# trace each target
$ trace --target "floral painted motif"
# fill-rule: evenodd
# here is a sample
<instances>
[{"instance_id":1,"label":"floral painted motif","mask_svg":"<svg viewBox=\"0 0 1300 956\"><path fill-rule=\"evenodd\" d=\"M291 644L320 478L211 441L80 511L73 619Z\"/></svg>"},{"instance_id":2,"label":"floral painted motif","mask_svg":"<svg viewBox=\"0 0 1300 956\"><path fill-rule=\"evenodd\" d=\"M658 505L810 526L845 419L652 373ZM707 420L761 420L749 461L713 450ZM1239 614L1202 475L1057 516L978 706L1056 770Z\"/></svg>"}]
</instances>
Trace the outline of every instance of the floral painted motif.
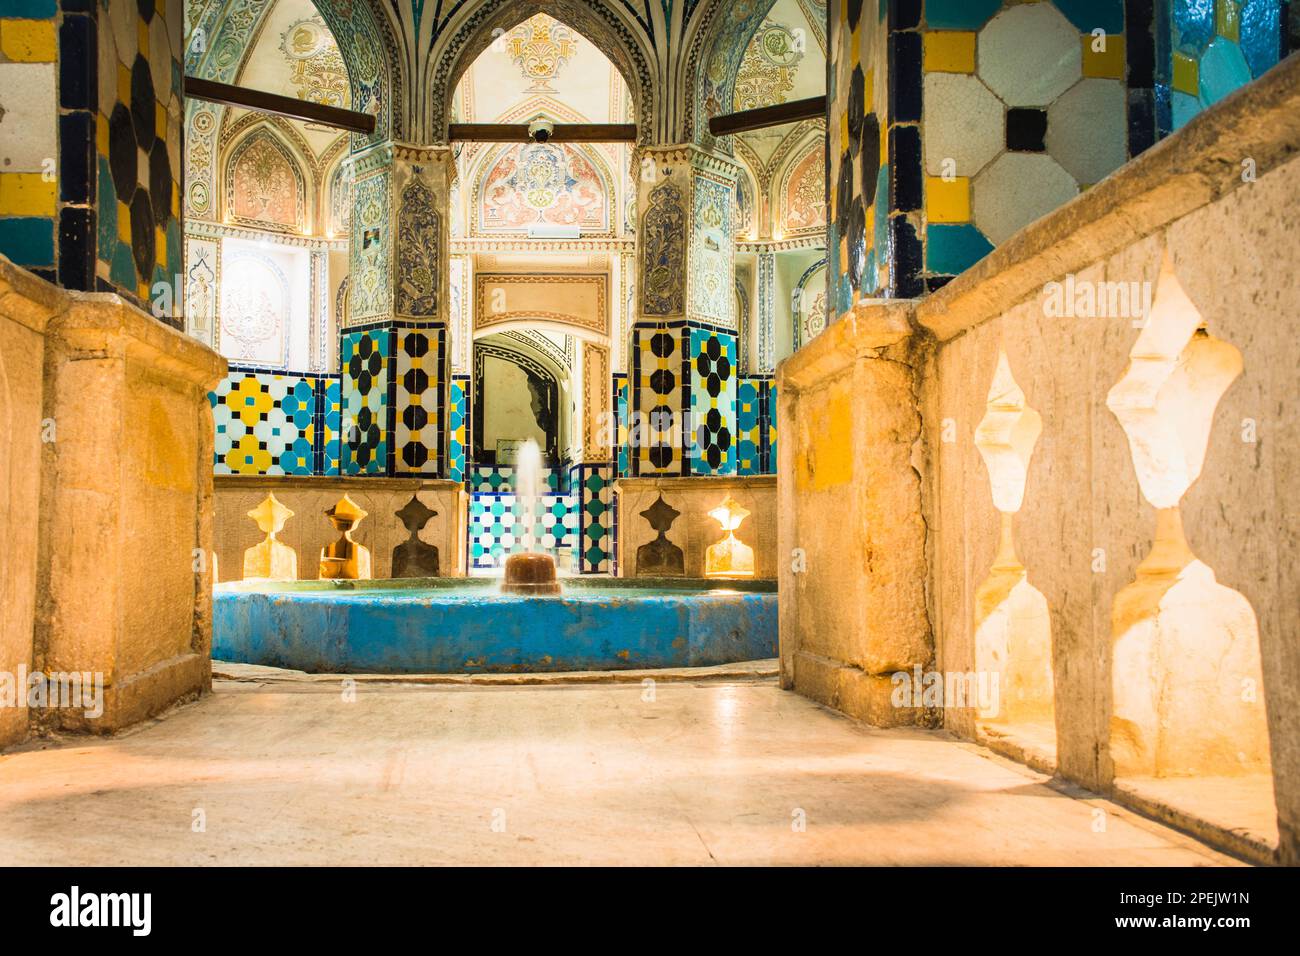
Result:
<instances>
[{"instance_id":1,"label":"floral painted motif","mask_svg":"<svg viewBox=\"0 0 1300 956\"><path fill-rule=\"evenodd\" d=\"M823 230L826 224L825 171L825 156L822 144L818 141L806 155L793 166L786 180L781 197L782 213L782 225L785 237Z\"/></svg>"},{"instance_id":2,"label":"floral painted motif","mask_svg":"<svg viewBox=\"0 0 1300 956\"><path fill-rule=\"evenodd\" d=\"M350 107L351 100L347 71L337 45L322 20L316 16L294 22L281 36L280 48L291 67L290 81L297 89L298 98L312 102L343 108Z\"/></svg>"},{"instance_id":3,"label":"floral painted motif","mask_svg":"<svg viewBox=\"0 0 1300 956\"><path fill-rule=\"evenodd\" d=\"M402 315L426 316L436 314L439 276L438 269L440 237L440 217L435 208L432 192L420 180L414 179L402 190L398 229L398 271L400 278L397 289L397 312Z\"/></svg>"},{"instance_id":4,"label":"floral painted motif","mask_svg":"<svg viewBox=\"0 0 1300 956\"><path fill-rule=\"evenodd\" d=\"M744 55L735 81L734 110L744 110L786 102L786 93L793 91L795 73L804 53L790 30L781 24L769 21L764 23L751 41Z\"/></svg>"},{"instance_id":5,"label":"floral painted motif","mask_svg":"<svg viewBox=\"0 0 1300 956\"><path fill-rule=\"evenodd\" d=\"M649 315L674 315L683 312L683 278L686 219L681 192L671 181L665 181L651 191L644 216L642 287L642 313Z\"/></svg>"},{"instance_id":6,"label":"floral painted motif","mask_svg":"<svg viewBox=\"0 0 1300 956\"><path fill-rule=\"evenodd\" d=\"M484 179L479 197L476 228L481 233L521 232L533 225L577 226L584 232L608 233L610 222L605 182L589 158L573 146L550 144L522 144L504 151Z\"/></svg>"},{"instance_id":7,"label":"floral painted motif","mask_svg":"<svg viewBox=\"0 0 1300 956\"><path fill-rule=\"evenodd\" d=\"M288 149L265 128L260 128L244 139L236 149L228 166L227 181L227 205L234 221L284 232L299 232L304 224L305 188L303 177Z\"/></svg>"},{"instance_id":8,"label":"floral painted motif","mask_svg":"<svg viewBox=\"0 0 1300 956\"><path fill-rule=\"evenodd\" d=\"M733 220L731 211L733 187L704 176L694 178L694 227L690 252L690 315L734 328L732 263L734 254L731 229Z\"/></svg>"}]
</instances>

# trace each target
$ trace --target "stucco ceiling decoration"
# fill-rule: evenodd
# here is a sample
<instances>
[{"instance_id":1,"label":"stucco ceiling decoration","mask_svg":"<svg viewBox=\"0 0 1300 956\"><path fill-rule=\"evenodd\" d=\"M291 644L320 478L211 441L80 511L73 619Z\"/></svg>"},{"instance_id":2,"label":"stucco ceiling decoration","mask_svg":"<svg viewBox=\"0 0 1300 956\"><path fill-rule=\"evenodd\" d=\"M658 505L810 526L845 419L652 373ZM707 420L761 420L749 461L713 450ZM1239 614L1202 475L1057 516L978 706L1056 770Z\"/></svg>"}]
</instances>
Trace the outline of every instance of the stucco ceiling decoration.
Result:
<instances>
[{"instance_id":1,"label":"stucco ceiling decoration","mask_svg":"<svg viewBox=\"0 0 1300 956\"><path fill-rule=\"evenodd\" d=\"M349 108L351 98L346 68L333 36L318 16L297 21L281 34L279 48L290 66L289 80L299 99L342 108Z\"/></svg>"},{"instance_id":2,"label":"stucco ceiling decoration","mask_svg":"<svg viewBox=\"0 0 1300 956\"><path fill-rule=\"evenodd\" d=\"M659 62L653 40L629 13L628 5L607 0L485 0L477 4L463 4L446 16L447 27L430 36L430 54L424 59L429 109L427 124L433 137L445 137L447 124L463 99L449 95L483 54L493 54L494 41L537 13L546 13L580 36L576 55L551 84L559 92L569 77L585 78L586 86L591 86L591 71L578 67L586 49L598 51L621 73L633 96L637 118L646 117L640 124L639 137L643 142L651 139L649 123L655 119L654 101ZM608 88L602 85L600 91L605 103L598 109L570 101L595 122L611 122L602 116L609 112ZM490 116L456 116L458 122L491 122ZM487 102L479 89L475 98L480 103ZM512 63L516 85L520 75ZM509 56L504 50L496 56Z\"/></svg>"},{"instance_id":3,"label":"stucco ceiling decoration","mask_svg":"<svg viewBox=\"0 0 1300 956\"><path fill-rule=\"evenodd\" d=\"M514 63L519 67L524 78L530 84L525 93L541 93L554 92L551 82L555 80L561 67L568 63L577 51L578 45L577 37L571 29L545 14L536 14L505 35L505 46Z\"/></svg>"}]
</instances>

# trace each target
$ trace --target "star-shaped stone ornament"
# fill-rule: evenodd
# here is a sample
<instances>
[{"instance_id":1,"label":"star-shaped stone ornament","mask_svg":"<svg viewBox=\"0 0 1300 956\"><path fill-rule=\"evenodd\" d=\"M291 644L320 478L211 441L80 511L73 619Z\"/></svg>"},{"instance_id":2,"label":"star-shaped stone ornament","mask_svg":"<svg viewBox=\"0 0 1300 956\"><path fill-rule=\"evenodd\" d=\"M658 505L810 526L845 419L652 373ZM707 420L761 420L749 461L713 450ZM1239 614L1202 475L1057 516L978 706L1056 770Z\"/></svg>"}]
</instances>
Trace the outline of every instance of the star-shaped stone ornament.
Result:
<instances>
[{"instance_id":1,"label":"star-shaped stone ornament","mask_svg":"<svg viewBox=\"0 0 1300 956\"><path fill-rule=\"evenodd\" d=\"M414 493L412 498L399 510L395 514L403 524L409 533L414 534L418 533L432 517L436 516L438 512L427 507Z\"/></svg>"},{"instance_id":2,"label":"star-shaped stone ornament","mask_svg":"<svg viewBox=\"0 0 1300 956\"><path fill-rule=\"evenodd\" d=\"M276 534L282 529L288 518L293 516L294 512L276 499L274 493L270 493L258 506L246 514L255 521L262 532L268 534Z\"/></svg>"},{"instance_id":3,"label":"star-shaped stone ornament","mask_svg":"<svg viewBox=\"0 0 1300 956\"><path fill-rule=\"evenodd\" d=\"M661 533L666 533L671 527L674 521L680 516L680 512L667 503L661 494L651 506L640 513L649 523L654 530Z\"/></svg>"},{"instance_id":4,"label":"star-shaped stone ornament","mask_svg":"<svg viewBox=\"0 0 1300 956\"><path fill-rule=\"evenodd\" d=\"M341 500L324 513L331 518L350 523L354 528L368 513L349 497L346 493Z\"/></svg>"},{"instance_id":5,"label":"star-shaped stone ornament","mask_svg":"<svg viewBox=\"0 0 1300 956\"><path fill-rule=\"evenodd\" d=\"M724 531L733 531L737 529L745 518L749 516L751 512L740 505L729 492L723 502L716 508L707 513L718 522Z\"/></svg>"}]
</instances>

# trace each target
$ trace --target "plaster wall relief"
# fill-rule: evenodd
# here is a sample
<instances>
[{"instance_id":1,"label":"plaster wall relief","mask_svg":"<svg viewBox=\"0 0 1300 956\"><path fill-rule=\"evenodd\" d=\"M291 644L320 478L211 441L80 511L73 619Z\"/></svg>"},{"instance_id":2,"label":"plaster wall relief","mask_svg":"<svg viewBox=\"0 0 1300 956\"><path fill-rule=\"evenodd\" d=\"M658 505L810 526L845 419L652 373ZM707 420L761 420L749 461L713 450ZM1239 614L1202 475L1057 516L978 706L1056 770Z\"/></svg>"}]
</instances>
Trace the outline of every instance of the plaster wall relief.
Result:
<instances>
[{"instance_id":1,"label":"plaster wall relief","mask_svg":"<svg viewBox=\"0 0 1300 956\"><path fill-rule=\"evenodd\" d=\"M681 315L684 310L683 282L685 271L686 230L687 220L682 187L669 176L648 191L641 219L642 243L641 296L641 316Z\"/></svg>"},{"instance_id":2,"label":"plaster wall relief","mask_svg":"<svg viewBox=\"0 0 1300 956\"><path fill-rule=\"evenodd\" d=\"M338 163L330 177L327 192L323 198L325 206L322 212L323 219L327 224L327 238L346 238L350 235L353 204L352 190L353 186L352 169L350 164L346 159Z\"/></svg>"},{"instance_id":3,"label":"plaster wall relief","mask_svg":"<svg viewBox=\"0 0 1300 956\"><path fill-rule=\"evenodd\" d=\"M473 318L475 331L519 323L535 328L552 328L606 341L610 332L608 274L554 273L497 273L479 272L474 275L474 295Z\"/></svg>"},{"instance_id":4,"label":"plaster wall relief","mask_svg":"<svg viewBox=\"0 0 1300 956\"><path fill-rule=\"evenodd\" d=\"M1205 467L1213 418L1220 399L1244 369L1240 351L1208 330L1206 320L1186 293L1166 255L1148 320L1131 350L1129 367L1105 399L1127 436L1142 497L1156 509L1155 535L1150 552L1138 567L1136 580L1118 594L1113 605L1113 708L1110 726L1110 754L1116 779L1197 777L1196 787L1215 788L1215 777L1252 777L1262 797L1271 803L1269 738L1265 715L1257 619L1245 596L1217 581L1214 570L1196 557L1184 536L1180 502Z\"/></svg>"},{"instance_id":5,"label":"plaster wall relief","mask_svg":"<svg viewBox=\"0 0 1300 956\"><path fill-rule=\"evenodd\" d=\"M227 163L224 184L226 217L227 221L274 231L300 234L308 230L306 181L299 160L285 144L265 127L259 127L245 137L233 150Z\"/></svg>"},{"instance_id":6,"label":"plaster wall relief","mask_svg":"<svg viewBox=\"0 0 1300 956\"><path fill-rule=\"evenodd\" d=\"M352 229L349 243L350 257L349 270L350 282L348 316L349 324L354 325L391 316L393 299L392 276L392 248L394 244L391 191L392 147L376 148L354 161Z\"/></svg>"},{"instance_id":7,"label":"plaster wall relief","mask_svg":"<svg viewBox=\"0 0 1300 956\"><path fill-rule=\"evenodd\" d=\"M693 181L693 211L688 260L689 316L735 330L736 322L733 306L734 290L734 251L731 213L734 191L734 182L697 174Z\"/></svg>"},{"instance_id":8,"label":"plaster wall relief","mask_svg":"<svg viewBox=\"0 0 1300 956\"><path fill-rule=\"evenodd\" d=\"M312 308L310 253L305 249L266 246L245 240L227 239L223 241L221 264L223 281L221 286L219 340L221 350L231 361L241 365L280 370L311 368L312 343L320 336L312 330L317 313Z\"/></svg>"},{"instance_id":9,"label":"plaster wall relief","mask_svg":"<svg viewBox=\"0 0 1300 956\"><path fill-rule=\"evenodd\" d=\"M823 143L816 140L792 161L782 175L776 195L780 207L777 216L779 234L774 232L774 238L783 238L811 234L818 235L824 232L826 225L825 153Z\"/></svg>"},{"instance_id":10,"label":"plaster wall relief","mask_svg":"<svg viewBox=\"0 0 1300 956\"><path fill-rule=\"evenodd\" d=\"M185 240L185 262L184 269L186 330L190 335L214 349L219 346L218 323L221 278L220 243L216 240L187 236Z\"/></svg>"},{"instance_id":11,"label":"plaster wall relief","mask_svg":"<svg viewBox=\"0 0 1300 956\"><path fill-rule=\"evenodd\" d=\"M611 456L610 430L607 417L612 406L609 350L607 346L585 341L581 345L582 417L582 435L583 461L608 461Z\"/></svg>"},{"instance_id":12,"label":"plaster wall relief","mask_svg":"<svg viewBox=\"0 0 1300 956\"><path fill-rule=\"evenodd\" d=\"M435 207L432 192L419 179L414 179L402 189L398 218L398 242L396 310L400 315L431 316L437 314L440 274L441 216Z\"/></svg>"},{"instance_id":13,"label":"plaster wall relief","mask_svg":"<svg viewBox=\"0 0 1300 956\"><path fill-rule=\"evenodd\" d=\"M805 270L798 280L792 300L794 348L797 349L814 338L826 328L827 320L826 258L824 256Z\"/></svg>"},{"instance_id":14,"label":"plaster wall relief","mask_svg":"<svg viewBox=\"0 0 1300 956\"><path fill-rule=\"evenodd\" d=\"M1001 528L998 550L988 576L975 592L975 672L997 689L980 701L986 708L977 711L977 725L988 734L1019 737L1025 744L1046 750L1049 762L1055 760L1055 719L1051 624L1046 598L1031 583L1015 549L1014 516L1022 507L1030 458L1043 428L1040 414L1027 404L1026 396L1014 378L1005 351L1000 351L989 392L986 414L975 430L974 442L985 463L989 476L994 506L1000 514Z\"/></svg>"}]
</instances>

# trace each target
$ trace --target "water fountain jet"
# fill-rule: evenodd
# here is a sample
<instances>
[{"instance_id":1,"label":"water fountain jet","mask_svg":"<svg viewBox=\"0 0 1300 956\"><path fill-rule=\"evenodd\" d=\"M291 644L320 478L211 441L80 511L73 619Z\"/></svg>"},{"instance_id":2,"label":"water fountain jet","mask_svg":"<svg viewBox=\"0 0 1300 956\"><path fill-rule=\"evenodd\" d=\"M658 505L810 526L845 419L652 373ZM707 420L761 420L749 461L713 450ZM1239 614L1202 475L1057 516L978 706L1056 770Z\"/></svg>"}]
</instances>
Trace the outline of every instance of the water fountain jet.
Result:
<instances>
[{"instance_id":1,"label":"water fountain jet","mask_svg":"<svg viewBox=\"0 0 1300 956\"><path fill-rule=\"evenodd\" d=\"M515 490L523 530L524 552L507 556L502 592L532 595L559 595L562 588L558 580L555 559L551 554L533 551L537 504L540 494L541 451L535 441L529 440L519 449L515 477Z\"/></svg>"}]
</instances>

